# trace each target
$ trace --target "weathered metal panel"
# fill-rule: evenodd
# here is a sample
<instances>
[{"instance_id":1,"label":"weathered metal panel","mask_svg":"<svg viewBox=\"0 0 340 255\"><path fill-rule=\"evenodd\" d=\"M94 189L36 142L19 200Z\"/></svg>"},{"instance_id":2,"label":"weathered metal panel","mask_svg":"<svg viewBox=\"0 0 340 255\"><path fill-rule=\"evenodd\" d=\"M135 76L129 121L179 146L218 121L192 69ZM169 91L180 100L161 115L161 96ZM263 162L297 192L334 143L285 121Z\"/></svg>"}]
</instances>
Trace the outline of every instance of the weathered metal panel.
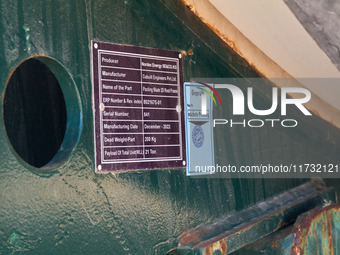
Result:
<instances>
[{"instance_id":1,"label":"weathered metal panel","mask_svg":"<svg viewBox=\"0 0 340 255\"><path fill-rule=\"evenodd\" d=\"M74 79L79 95L82 123L80 138L70 157L58 168L45 171L29 166L17 157L10 146L2 123L0 127L0 254L26 253L31 254L164 254L178 245L178 238L182 233L199 225L209 223L233 211L239 211L301 184L306 180L200 179L192 179L185 176L185 169L142 171L117 175L95 175L94 163L90 63L90 40L95 40L183 51L184 79L188 80L192 77L255 77L260 76L245 61L229 48L192 13L178 1L140 0L113 1L105 0L62 0L52 1L48 0L16 1L0 1L0 91L2 104L6 83L14 69L26 58L38 55L47 55L61 63ZM303 124L307 131L300 135L278 132L271 134L268 130L249 132L241 131L217 135L225 141L219 155L228 156L232 162L250 163L265 158L272 162L297 158L296 152L300 152L299 161L318 157L325 160L339 154L339 131L317 117L313 117L310 122ZM3 113L0 118L3 124Z\"/></svg>"},{"instance_id":2,"label":"weathered metal panel","mask_svg":"<svg viewBox=\"0 0 340 255\"><path fill-rule=\"evenodd\" d=\"M242 254L263 254L274 255L278 254L283 255L312 255L316 254L331 255L339 254L340 240L339 236L340 208L338 204L329 204L332 202L325 199L324 203L318 207L300 215L292 226L288 227L266 237L234 253L235 255Z\"/></svg>"},{"instance_id":3,"label":"weathered metal panel","mask_svg":"<svg viewBox=\"0 0 340 255\"><path fill-rule=\"evenodd\" d=\"M317 181L313 184L307 183L282 194L236 213L231 213L211 224L187 232L182 235L177 249L173 250L171 254L197 254L208 255L220 252L222 254L229 254L279 229L291 224L295 221L297 216L317 206L322 206L326 200L330 203L336 202L334 190L330 190L324 187L322 182ZM319 233L326 230L319 229L316 233Z\"/></svg>"}]
</instances>

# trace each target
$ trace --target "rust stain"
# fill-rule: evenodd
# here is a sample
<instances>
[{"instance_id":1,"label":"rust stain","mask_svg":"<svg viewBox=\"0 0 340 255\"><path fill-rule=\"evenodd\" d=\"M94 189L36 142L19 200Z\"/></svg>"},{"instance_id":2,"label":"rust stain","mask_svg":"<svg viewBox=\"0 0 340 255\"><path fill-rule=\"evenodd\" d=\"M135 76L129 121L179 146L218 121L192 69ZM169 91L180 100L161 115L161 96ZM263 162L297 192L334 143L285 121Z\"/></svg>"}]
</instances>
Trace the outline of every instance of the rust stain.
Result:
<instances>
[{"instance_id":1,"label":"rust stain","mask_svg":"<svg viewBox=\"0 0 340 255\"><path fill-rule=\"evenodd\" d=\"M199 16L202 21L216 34L225 42L226 42L228 46L232 49L239 55L249 63L250 63L243 55L239 49L237 47L234 41L231 40L212 25L210 24L196 13L194 13L198 16Z\"/></svg>"},{"instance_id":2,"label":"rust stain","mask_svg":"<svg viewBox=\"0 0 340 255\"><path fill-rule=\"evenodd\" d=\"M190 244L197 243L200 241L201 241L201 237L208 233L209 233L210 229L200 228L199 229L195 231L195 229L193 230L189 230L185 232L179 237L180 239L179 247L180 246L182 246Z\"/></svg>"},{"instance_id":3,"label":"rust stain","mask_svg":"<svg viewBox=\"0 0 340 255\"><path fill-rule=\"evenodd\" d=\"M215 251L219 251L224 255L227 253L227 246L225 238L210 245L205 248L205 255L212 255Z\"/></svg>"},{"instance_id":4,"label":"rust stain","mask_svg":"<svg viewBox=\"0 0 340 255\"><path fill-rule=\"evenodd\" d=\"M205 255L212 255L213 253L213 245L213 244L206 247L205 248Z\"/></svg>"},{"instance_id":5,"label":"rust stain","mask_svg":"<svg viewBox=\"0 0 340 255\"><path fill-rule=\"evenodd\" d=\"M227 252L227 244L225 239L221 239L223 240L219 241L220 249L222 253L222 254L226 254Z\"/></svg>"},{"instance_id":6,"label":"rust stain","mask_svg":"<svg viewBox=\"0 0 340 255\"><path fill-rule=\"evenodd\" d=\"M187 55L187 52L184 50L179 51L181 52L181 54L183 57Z\"/></svg>"},{"instance_id":7,"label":"rust stain","mask_svg":"<svg viewBox=\"0 0 340 255\"><path fill-rule=\"evenodd\" d=\"M333 218L332 212L334 212L331 210L329 211L327 211L326 217L326 221L327 225L326 229L323 230L326 232L327 232L328 248L330 253L328 254L333 255L334 252L333 247L332 229L331 223L332 223L331 219ZM325 254L327 254L326 252Z\"/></svg>"},{"instance_id":8,"label":"rust stain","mask_svg":"<svg viewBox=\"0 0 340 255\"><path fill-rule=\"evenodd\" d=\"M292 255L298 254L303 255L305 249L308 245L308 236L313 236L317 242L318 236L327 241L328 247L325 243L321 246L324 250L324 254L333 255L334 251L332 235L332 221L338 212L340 212L340 206L336 204L333 204L326 207L315 209L308 214L304 216L302 220L298 224L298 225L293 227L292 231L295 235L292 247L290 253ZM322 230L318 234L315 228L318 222L322 226Z\"/></svg>"},{"instance_id":9,"label":"rust stain","mask_svg":"<svg viewBox=\"0 0 340 255\"><path fill-rule=\"evenodd\" d=\"M194 6L188 3L184 0L182 0L182 1L186 7L192 11L196 16L200 18L205 25L209 27L210 31L211 30L219 37L234 51L242 58L253 68L264 77L267 77L259 68L242 54L241 50L239 50L234 41L229 38L223 33L218 30L214 25L209 23L205 18L200 15L198 11L194 8Z\"/></svg>"},{"instance_id":10,"label":"rust stain","mask_svg":"<svg viewBox=\"0 0 340 255\"><path fill-rule=\"evenodd\" d=\"M242 58L255 70L262 76L268 78L268 76L257 66L242 54L241 50L239 50L234 41L230 39L216 28L212 25L211 25L201 17L199 16L204 23L219 37L234 51ZM198 15L196 12L195 14L198 16Z\"/></svg>"}]
</instances>

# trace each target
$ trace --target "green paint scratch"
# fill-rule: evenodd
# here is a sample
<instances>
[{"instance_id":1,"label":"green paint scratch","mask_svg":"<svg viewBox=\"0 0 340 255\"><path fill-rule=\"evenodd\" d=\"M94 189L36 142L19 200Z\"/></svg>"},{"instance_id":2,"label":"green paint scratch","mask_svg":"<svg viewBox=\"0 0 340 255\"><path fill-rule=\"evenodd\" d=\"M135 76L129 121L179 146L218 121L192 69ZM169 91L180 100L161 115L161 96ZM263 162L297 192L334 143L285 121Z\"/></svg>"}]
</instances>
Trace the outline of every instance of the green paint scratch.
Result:
<instances>
[{"instance_id":1,"label":"green paint scratch","mask_svg":"<svg viewBox=\"0 0 340 255\"><path fill-rule=\"evenodd\" d=\"M29 27L28 27L24 25L23 28L25 32L26 45L28 53L32 52L31 51L30 36L29 30L30 31Z\"/></svg>"}]
</instances>

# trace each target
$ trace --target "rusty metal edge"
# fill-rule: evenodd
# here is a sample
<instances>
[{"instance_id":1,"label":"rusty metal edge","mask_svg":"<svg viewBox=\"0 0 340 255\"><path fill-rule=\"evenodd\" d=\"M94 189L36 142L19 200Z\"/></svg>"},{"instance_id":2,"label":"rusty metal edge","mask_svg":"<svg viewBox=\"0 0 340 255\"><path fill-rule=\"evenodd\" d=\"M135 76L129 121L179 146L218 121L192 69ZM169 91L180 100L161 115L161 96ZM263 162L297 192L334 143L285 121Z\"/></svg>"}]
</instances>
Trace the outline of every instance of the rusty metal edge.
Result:
<instances>
[{"instance_id":1,"label":"rusty metal edge","mask_svg":"<svg viewBox=\"0 0 340 255\"><path fill-rule=\"evenodd\" d=\"M318 206L323 205L327 201L332 203L337 201L334 190L326 187L322 180L318 180L307 183L283 193L267 201L261 203L252 207L236 213L237 217L244 217L242 223L232 228L221 231L221 224L227 224L231 216L228 215L212 224L207 225L195 230L189 231L181 235L178 247L172 250L170 254L200 254L209 255L218 250L223 254L228 254L265 236L276 231L281 228L295 221L299 215ZM246 218L246 215L252 215L260 206L269 208L267 212L254 218ZM289 203L277 205L278 201L286 202L290 200Z\"/></svg>"}]
</instances>

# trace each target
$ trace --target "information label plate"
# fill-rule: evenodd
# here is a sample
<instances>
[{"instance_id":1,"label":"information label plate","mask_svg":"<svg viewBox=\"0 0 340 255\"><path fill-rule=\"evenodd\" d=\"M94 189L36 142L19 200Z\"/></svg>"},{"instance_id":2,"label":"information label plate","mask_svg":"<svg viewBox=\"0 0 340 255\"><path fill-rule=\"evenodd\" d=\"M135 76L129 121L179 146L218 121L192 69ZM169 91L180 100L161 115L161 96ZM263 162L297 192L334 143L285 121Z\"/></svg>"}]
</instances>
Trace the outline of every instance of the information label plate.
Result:
<instances>
[{"instance_id":1,"label":"information label plate","mask_svg":"<svg viewBox=\"0 0 340 255\"><path fill-rule=\"evenodd\" d=\"M185 91L185 106L186 104L185 113L186 126L187 162L187 175L193 176L196 175L204 175L208 174L207 168L214 165L214 155L213 120L213 106L211 97L208 96L206 92L208 88L201 84L195 83L184 83ZM207 166L206 168L201 170L202 166ZM214 87L213 83L208 86Z\"/></svg>"},{"instance_id":2,"label":"information label plate","mask_svg":"<svg viewBox=\"0 0 340 255\"><path fill-rule=\"evenodd\" d=\"M177 168L186 166L185 140L182 69L181 56L179 52L102 42L92 40L92 67L95 155L96 173L104 173L114 171L123 171L149 169Z\"/></svg>"}]
</instances>

